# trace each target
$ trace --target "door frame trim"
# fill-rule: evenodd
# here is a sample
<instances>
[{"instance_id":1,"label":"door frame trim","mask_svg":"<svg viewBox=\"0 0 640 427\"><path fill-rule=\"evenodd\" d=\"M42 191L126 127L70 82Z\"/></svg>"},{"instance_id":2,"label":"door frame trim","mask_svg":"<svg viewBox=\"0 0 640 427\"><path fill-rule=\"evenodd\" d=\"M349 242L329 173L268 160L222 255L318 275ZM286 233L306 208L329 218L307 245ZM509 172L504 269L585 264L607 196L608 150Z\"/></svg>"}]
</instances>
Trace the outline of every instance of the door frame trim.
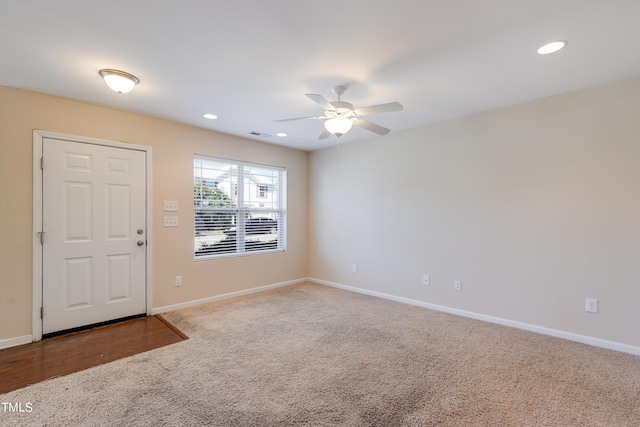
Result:
<instances>
[{"instance_id":1,"label":"door frame trim","mask_svg":"<svg viewBox=\"0 0 640 427\"><path fill-rule=\"evenodd\" d=\"M32 275L32 338L33 342L42 340L43 326L40 311L43 301L43 250L40 240L40 233L42 229L43 203L43 190L42 186L43 174L41 167L41 159L43 155L43 140L46 138L134 150L145 152L146 168L146 238L147 242L146 251L146 272L145 276L146 300L146 309L147 315L151 314L153 309L152 298L152 251L153 245L152 176L152 147L141 145L58 133L33 129L33 189L32 193L33 197Z\"/></svg>"}]
</instances>

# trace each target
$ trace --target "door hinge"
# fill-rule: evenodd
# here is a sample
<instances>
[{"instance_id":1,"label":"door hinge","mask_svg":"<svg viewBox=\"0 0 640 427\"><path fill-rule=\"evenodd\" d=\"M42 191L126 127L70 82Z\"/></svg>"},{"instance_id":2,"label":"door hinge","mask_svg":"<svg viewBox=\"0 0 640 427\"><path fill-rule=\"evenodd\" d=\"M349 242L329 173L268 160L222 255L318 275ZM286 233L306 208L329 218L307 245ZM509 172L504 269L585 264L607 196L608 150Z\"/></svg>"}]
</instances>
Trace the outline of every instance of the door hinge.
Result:
<instances>
[{"instance_id":1,"label":"door hinge","mask_svg":"<svg viewBox=\"0 0 640 427\"><path fill-rule=\"evenodd\" d=\"M44 244L45 240L45 232L42 231L37 233L40 241L41 245Z\"/></svg>"},{"instance_id":2,"label":"door hinge","mask_svg":"<svg viewBox=\"0 0 640 427\"><path fill-rule=\"evenodd\" d=\"M43 307L41 307L40 312L40 318L43 319Z\"/></svg>"},{"instance_id":3,"label":"door hinge","mask_svg":"<svg viewBox=\"0 0 640 427\"><path fill-rule=\"evenodd\" d=\"M44 159L45 158L41 157L40 166L41 170L44 170Z\"/></svg>"}]
</instances>

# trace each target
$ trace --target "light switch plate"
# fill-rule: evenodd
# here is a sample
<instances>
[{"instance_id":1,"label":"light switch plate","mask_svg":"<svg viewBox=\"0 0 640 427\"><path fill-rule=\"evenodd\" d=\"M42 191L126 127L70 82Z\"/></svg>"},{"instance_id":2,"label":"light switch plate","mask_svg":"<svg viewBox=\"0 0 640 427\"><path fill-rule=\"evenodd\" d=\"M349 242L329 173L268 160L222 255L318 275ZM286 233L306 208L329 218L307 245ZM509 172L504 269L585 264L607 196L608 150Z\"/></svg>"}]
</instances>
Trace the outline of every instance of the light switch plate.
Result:
<instances>
[{"instance_id":1,"label":"light switch plate","mask_svg":"<svg viewBox=\"0 0 640 427\"><path fill-rule=\"evenodd\" d=\"M165 216L164 219L164 226L167 227L177 227L178 225L178 217L172 216Z\"/></svg>"},{"instance_id":2,"label":"light switch plate","mask_svg":"<svg viewBox=\"0 0 640 427\"><path fill-rule=\"evenodd\" d=\"M164 211L178 211L178 201L164 201Z\"/></svg>"}]
</instances>

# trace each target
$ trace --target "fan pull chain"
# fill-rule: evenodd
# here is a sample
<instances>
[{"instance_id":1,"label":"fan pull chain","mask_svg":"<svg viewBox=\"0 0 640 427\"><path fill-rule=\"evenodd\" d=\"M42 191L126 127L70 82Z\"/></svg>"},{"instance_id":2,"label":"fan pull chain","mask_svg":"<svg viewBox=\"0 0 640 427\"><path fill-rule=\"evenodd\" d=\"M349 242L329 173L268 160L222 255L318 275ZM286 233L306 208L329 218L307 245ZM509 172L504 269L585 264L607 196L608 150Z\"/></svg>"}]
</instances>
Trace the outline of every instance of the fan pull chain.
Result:
<instances>
[{"instance_id":1,"label":"fan pull chain","mask_svg":"<svg viewBox=\"0 0 640 427\"><path fill-rule=\"evenodd\" d=\"M336 162L339 166L340 163L339 150L339 136L337 137L336 150Z\"/></svg>"}]
</instances>

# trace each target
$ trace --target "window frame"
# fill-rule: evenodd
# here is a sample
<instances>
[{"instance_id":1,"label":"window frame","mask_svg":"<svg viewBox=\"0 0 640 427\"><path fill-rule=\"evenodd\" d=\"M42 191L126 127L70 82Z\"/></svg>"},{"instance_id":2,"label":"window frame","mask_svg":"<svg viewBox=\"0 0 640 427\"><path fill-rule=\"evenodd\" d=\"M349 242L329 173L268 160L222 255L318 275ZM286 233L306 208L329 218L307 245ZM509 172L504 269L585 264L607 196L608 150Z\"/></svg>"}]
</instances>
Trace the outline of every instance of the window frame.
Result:
<instances>
[{"instance_id":1,"label":"window frame","mask_svg":"<svg viewBox=\"0 0 640 427\"><path fill-rule=\"evenodd\" d=\"M286 194L286 182L287 172L285 167L257 163L199 154L194 154L193 160L194 178L194 260L198 261L281 252L285 252L287 247ZM215 188L222 188L225 192L235 206L224 207L203 205L202 198L197 198L197 190L198 180L201 185L216 182ZM211 237L212 234L202 235L203 230L207 233L216 233L213 227L211 229L200 227L196 219L199 214L203 225L206 217L211 218L215 215L225 215L226 212L235 220L234 227L219 230L216 239L220 238L219 231L223 233L222 241L203 243L203 237ZM262 221L258 221L258 229L253 231L245 229L245 224L253 218L264 218L271 218L276 224L275 233L265 233L260 225ZM224 190L225 186L218 176L212 178L204 175L204 170L219 174L228 167L228 192ZM271 190L263 197L253 197L251 185L255 185L258 196L260 186L267 186ZM261 176L255 170L269 172L268 178L276 182L265 184L258 181ZM260 242L259 237L275 235L275 240ZM265 201L270 194L274 195L269 207L265 207ZM206 162L210 162L209 168L204 168ZM221 248L215 249L216 244ZM221 245L225 241L227 246Z\"/></svg>"}]
</instances>

